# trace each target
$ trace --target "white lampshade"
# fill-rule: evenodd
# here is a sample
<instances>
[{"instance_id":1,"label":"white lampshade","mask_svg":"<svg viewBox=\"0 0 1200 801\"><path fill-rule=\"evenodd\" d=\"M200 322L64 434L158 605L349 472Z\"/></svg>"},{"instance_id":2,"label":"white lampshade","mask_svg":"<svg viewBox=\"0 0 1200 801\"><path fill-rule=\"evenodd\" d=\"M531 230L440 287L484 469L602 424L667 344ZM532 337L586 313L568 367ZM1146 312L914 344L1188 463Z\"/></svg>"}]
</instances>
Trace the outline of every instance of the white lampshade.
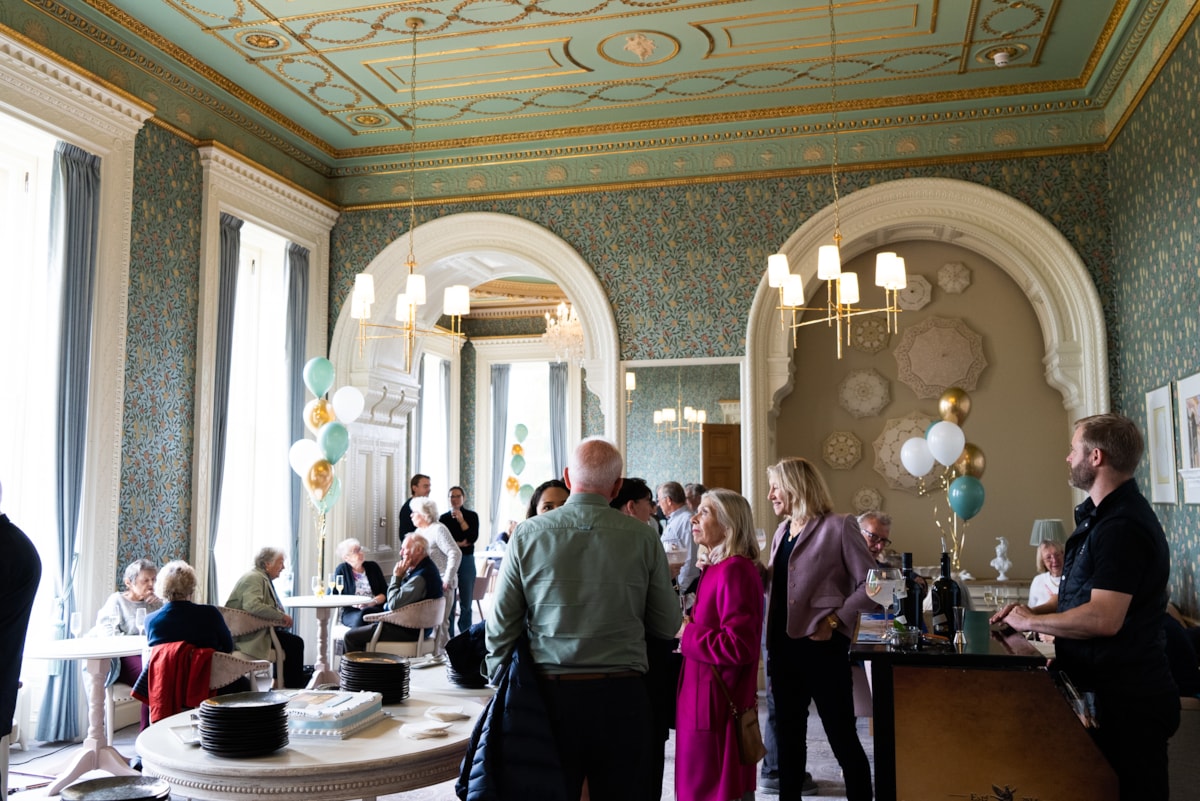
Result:
<instances>
[{"instance_id":1,"label":"white lampshade","mask_svg":"<svg viewBox=\"0 0 1200 801\"><path fill-rule=\"evenodd\" d=\"M851 305L860 301L858 278L857 274L853 272L843 272L838 279L838 302L843 305Z\"/></svg>"},{"instance_id":2,"label":"white lampshade","mask_svg":"<svg viewBox=\"0 0 1200 801\"><path fill-rule=\"evenodd\" d=\"M1065 542L1066 536L1062 519L1036 519L1033 524L1030 542L1030 546L1038 546L1045 541L1055 542L1061 544Z\"/></svg>"},{"instance_id":3,"label":"white lampshade","mask_svg":"<svg viewBox=\"0 0 1200 801\"><path fill-rule=\"evenodd\" d=\"M407 323L412 321L413 309L408 294L401 293L397 295L396 302L396 312L395 317L397 321Z\"/></svg>"},{"instance_id":4,"label":"white lampshade","mask_svg":"<svg viewBox=\"0 0 1200 801\"><path fill-rule=\"evenodd\" d=\"M352 294L351 303L351 317L358 320L369 319L371 303L366 301L356 291Z\"/></svg>"},{"instance_id":5,"label":"white lampshade","mask_svg":"<svg viewBox=\"0 0 1200 801\"><path fill-rule=\"evenodd\" d=\"M768 286L771 288L782 288L790 272L787 255L782 253L777 253L768 256Z\"/></svg>"},{"instance_id":6,"label":"white lampshade","mask_svg":"<svg viewBox=\"0 0 1200 801\"><path fill-rule=\"evenodd\" d=\"M897 256L893 262L893 272L889 282L885 287L886 289L896 291L905 289L907 285L907 278L904 258Z\"/></svg>"},{"instance_id":7,"label":"white lampshade","mask_svg":"<svg viewBox=\"0 0 1200 801\"><path fill-rule=\"evenodd\" d=\"M696 416L696 422L700 424L705 424L707 420L707 411L702 409L697 411Z\"/></svg>"},{"instance_id":8,"label":"white lampshade","mask_svg":"<svg viewBox=\"0 0 1200 801\"><path fill-rule=\"evenodd\" d=\"M879 252L876 257L875 285L881 287L887 287L888 282L895 272L894 263L898 255L893 252Z\"/></svg>"},{"instance_id":9,"label":"white lampshade","mask_svg":"<svg viewBox=\"0 0 1200 801\"><path fill-rule=\"evenodd\" d=\"M655 410L653 413L653 423L657 426L661 425L663 421L662 414L662 410Z\"/></svg>"},{"instance_id":10,"label":"white lampshade","mask_svg":"<svg viewBox=\"0 0 1200 801\"><path fill-rule=\"evenodd\" d=\"M833 280L838 278L841 273L840 251L837 245L824 245L818 249L818 279L823 280Z\"/></svg>"},{"instance_id":11,"label":"white lampshade","mask_svg":"<svg viewBox=\"0 0 1200 801\"><path fill-rule=\"evenodd\" d=\"M364 273L356 274L353 292L355 300L360 299L368 305L375 303L375 297L373 276Z\"/></svg>"},{"instance_id":12,"label":"white lampshade","mask_svg":"<svg viewBox=\"0 0 1200 801\"><path fill-rule=\"evenodd\" d=\"M782 301L785 306L799 307L804 305L804 293L803 280L801 274L789 274L786 279L783 285L783 296Z\"/></svg>"},{"instance_id":13,"label":"white lampshade","mask_svg":"<svg viewBox=\"0 0 1200 801\"><path fill-rule=\"evenodd\" d=\"M444 290L444 314L448 316L462 316L470 313L469 288L465 285L452 285Z\"/></svg>"},{"instance_id":14,"label":"white lampshade","mask_svg":"<svg viewBox=\"0 0 1200 801\"><path fill-rule=\"evenodd\" d=\"M695 422L696 416L696 412L694 408L690 406L686 406L684 409L684 420L690 423Z\"/></svg>"},{"instance_id":15,"label":"white lampshade","mask_svg":"<svg viewBox=\"0 0 1200 801\"><path fill-rule=\"evenodd\" d=\"M632 372L627 372L625 375L625 387L626 391L631 392L636 390L636 374Z\"/></svg>"},{"instance_id":16,"label":"white lampshade","mask_svg":"<svg viewBox=\"0 0 1200 801\"><path fill-rule=\"evenodd\" d=\"M426 285L424 276L410 273L407 280L405 294L409 297L409 302L413 305L424 305L426 302Z\"/></svg>"},{"instance_id":17,"label":"white lampshade","mask_svg":"<svg viewBox=\"0 0 1200 801\"><path fill-rule=\"evenodd\" d=\"M662 411L662 417L664 422L673 423L676 421L676 410L673 408L664 408Z\"/></svg>"}]
</instances>

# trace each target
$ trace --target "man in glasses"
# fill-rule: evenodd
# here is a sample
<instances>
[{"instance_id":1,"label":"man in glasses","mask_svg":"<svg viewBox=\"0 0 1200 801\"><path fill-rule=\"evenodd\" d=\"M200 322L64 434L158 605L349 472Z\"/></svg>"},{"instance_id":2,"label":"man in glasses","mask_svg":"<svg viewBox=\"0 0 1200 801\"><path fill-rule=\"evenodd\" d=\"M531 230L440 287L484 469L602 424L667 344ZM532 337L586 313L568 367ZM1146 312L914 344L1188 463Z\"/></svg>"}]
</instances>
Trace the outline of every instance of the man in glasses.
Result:
<instances>
[{"instance_id":1,"label":"man in glasses","mask_svg":"<svg viewBox=\"0 0 1200 801\"><path fill-rule=\"evenodd\" d=\"M878 510L872 510L859 515L858 521L869 551L880 565L899 568L902 564L899 555L890 548L892 542L890 538L890 532L892 520L891 516Z\"/></svg>"}]
</instances>

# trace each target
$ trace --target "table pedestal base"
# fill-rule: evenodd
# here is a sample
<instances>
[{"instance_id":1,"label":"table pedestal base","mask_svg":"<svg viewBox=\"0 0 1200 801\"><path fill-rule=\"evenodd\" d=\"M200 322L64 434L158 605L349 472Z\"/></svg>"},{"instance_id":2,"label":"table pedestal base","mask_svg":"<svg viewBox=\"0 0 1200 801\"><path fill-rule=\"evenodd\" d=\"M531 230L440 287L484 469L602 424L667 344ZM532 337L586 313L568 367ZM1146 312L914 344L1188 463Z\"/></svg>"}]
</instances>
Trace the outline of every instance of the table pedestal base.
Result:
<instances>
[{"instance_id":1,"label":"table pedestal base","mask_svg":"<svg viewBox=\"0 0 1200 801\"><path fill-rule=\"evenodd\" d=\"M114 748L108 745L103 745L97 740L90 737L83 741L79 752L65 771L61 773L47 789L47 796L59 795L61 790L89 771L102 770L117 776L132 776L139 775L137 771L133 770L123 756Z\"/></svg>"}]
</instances>

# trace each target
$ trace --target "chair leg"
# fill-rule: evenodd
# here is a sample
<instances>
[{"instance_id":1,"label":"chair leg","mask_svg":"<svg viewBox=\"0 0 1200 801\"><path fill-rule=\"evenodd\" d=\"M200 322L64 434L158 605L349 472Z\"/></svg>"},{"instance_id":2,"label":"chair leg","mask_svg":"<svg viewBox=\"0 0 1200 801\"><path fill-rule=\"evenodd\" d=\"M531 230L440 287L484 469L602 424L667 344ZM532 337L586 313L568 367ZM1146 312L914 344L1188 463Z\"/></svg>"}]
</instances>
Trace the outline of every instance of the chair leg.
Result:
<instances>
[{"instance_id":1,"label":"chair leg","mask_svg":"<svg viewBox=\"0 0 1200 801\"><path fill-rule=\"evenodd\" d=\"M0 738L0 797L7 798L8 794L9 768L10 736L6 735Z\"/></svg>"}]
</instances>

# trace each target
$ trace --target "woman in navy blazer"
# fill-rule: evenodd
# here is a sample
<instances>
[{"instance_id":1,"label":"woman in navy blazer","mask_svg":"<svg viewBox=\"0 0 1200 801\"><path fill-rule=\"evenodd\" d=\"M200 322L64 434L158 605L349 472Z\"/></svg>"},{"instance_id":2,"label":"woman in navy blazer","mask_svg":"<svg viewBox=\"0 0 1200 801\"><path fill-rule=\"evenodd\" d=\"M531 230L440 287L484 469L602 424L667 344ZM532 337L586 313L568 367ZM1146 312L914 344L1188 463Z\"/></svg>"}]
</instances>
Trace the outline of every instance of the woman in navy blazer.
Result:
<instances>
[{"instance_id":1,"label":"woman in navy blazer","mask_svg":"<svg viewBox=\"0 0 1200 801\"><path fill-rule=\"evenodd\" d=\"M341 624L351 628L363 625L363 615L384 611L388 584L379 565L375 561L365 561L362 545L357 538L349 538L340 542L336 549L336 554L341 561L335 570L335 575L341 575L343 579L343 587L342 594L372 596L372 601L366 605L343 609L341 613ZM330 593L337 592L334 588Z\"/></svg>"},{"instance_id":2,"label":"woman in navy blazer","mask_svg":"<svg viewBox=\"0 0 1200 801\"><path fill-rule=\"evenodd\" d=\"M789 456L768 469L771 503L776 514L785 515L773 538L768 569L767 669L775 704L775 735L778 751L780 797L785 801L800 799L806 766L807 717L810 703L815 700L829 743L844 773L847 801L870 801L873 794L869 762L857 734L852 697L852 677L848 658L849 634L858 612L878 609L865 593L865 576L874 563L854 515L833 514L831 495L824 480L807 459Z\"/></svg>"}]
</instances>

